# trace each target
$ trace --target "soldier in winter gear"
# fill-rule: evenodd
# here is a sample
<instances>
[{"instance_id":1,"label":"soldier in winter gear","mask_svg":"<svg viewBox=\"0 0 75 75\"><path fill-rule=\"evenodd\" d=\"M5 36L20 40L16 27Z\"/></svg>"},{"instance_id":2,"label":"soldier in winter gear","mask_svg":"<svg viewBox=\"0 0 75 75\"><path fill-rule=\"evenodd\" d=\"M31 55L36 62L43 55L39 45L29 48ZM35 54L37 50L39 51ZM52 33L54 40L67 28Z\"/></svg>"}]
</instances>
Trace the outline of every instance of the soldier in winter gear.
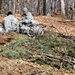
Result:
<instances>
[{"instance_id":1,"label":"soldier in winter gear","mask_svg":"<svg viewBox=\"0 0 75 75\"><path fill-rule=\"evenodd\" d=\"M31 23L35 25L35 24L39 24L39 22L35 20L34 20L32 15L28 10L27 8L23 8L23 14L20 19L20 22L26 24Z\"/></svg>"},{"instance_id":2,"label":"soldier in winter gear","mask_svg":"<svg viewBox=\"0 0 75 75\"><path fill-rule=\"evenodd\" d=\"M12 12L8 12L6 17L4 18L2 23L3 27L3 29L6 31L4 32L15 31L17 30L18 32L18 26L19 28L18 24L19 26L18 22L19 23L17 19L13 16Z\"/></svg>"}]
</instances>

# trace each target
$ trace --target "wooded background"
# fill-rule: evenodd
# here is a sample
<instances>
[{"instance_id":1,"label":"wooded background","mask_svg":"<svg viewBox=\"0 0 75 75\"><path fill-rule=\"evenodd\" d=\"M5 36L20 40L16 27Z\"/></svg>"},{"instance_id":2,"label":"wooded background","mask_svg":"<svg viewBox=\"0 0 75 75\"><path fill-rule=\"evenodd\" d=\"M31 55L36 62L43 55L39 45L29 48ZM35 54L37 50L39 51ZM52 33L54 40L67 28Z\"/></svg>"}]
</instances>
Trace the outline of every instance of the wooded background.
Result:
<instances>
[{"instance_id":1,"label":"wooded background","mask_svg":"<svg viewBox=\"0 0 75 75\"><path fill-rule=\"evenodd\" d=\"M20 13L21 15L23 7L27 7L30 12L32 12L32 14L36 16L37 15L46 15L51 16L56 15L60 15L64 17L66 17L70 19L75 19L74 16L75 18L75 0L0 0L0 13L7 13L8 11L12 11L14 13Z\"/></svg>"}]
</instances>

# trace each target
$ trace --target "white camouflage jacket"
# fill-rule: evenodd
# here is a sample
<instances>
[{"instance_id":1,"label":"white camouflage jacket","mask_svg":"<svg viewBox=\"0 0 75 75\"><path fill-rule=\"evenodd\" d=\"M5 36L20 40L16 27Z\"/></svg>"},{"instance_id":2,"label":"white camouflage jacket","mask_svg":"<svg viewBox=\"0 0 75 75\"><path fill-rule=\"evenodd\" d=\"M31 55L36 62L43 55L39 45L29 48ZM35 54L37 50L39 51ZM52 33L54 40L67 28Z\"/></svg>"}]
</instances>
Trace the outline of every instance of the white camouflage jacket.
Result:
<instances>
[{"instance_id":1,"label":"white camouflage jacket","mask_svg":"<svg viewBox=\"0 0 75 75\"><path fill-rule=\"evenodd\" d=\"M28 11L27 15L22 15L20 19L21 24L22 23L25 22L26 23L30 23L31 22L33 24L39 24L39 22L33 19L33 17L31 13L29 12Z\"/></svg>"},{"instance_id":2,"label":"white camouflage jacket","mask_svg":"<svg viewBox=\"0 0 75 75\"><path fill-rule=\"evenodd\" d=\"M3 29L6 31L4 32L8 32L12 30L12 31L16 30L16 29L18 26L18 20L12 15L10 15L4 18L2 23L3 27Z\"/></svg>"}]
</instances>

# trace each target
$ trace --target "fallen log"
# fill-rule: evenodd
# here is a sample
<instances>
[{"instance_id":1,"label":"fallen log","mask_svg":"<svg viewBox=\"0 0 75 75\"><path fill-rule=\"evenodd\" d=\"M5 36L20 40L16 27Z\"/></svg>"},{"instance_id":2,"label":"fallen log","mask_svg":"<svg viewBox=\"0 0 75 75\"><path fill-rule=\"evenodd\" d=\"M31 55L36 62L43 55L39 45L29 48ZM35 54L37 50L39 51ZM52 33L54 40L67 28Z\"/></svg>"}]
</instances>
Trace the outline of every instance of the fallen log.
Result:
<instances>
[{"instance_id":1,"label":"fallen log","mask_svg":"<svg viewBox=\"0 0 75 75\"><path fill-rule=\"evenodd\" d=\"M75 20L65 20L63 21L56 21L59 22L75 22Z\"/></svg>"}]
</instances>

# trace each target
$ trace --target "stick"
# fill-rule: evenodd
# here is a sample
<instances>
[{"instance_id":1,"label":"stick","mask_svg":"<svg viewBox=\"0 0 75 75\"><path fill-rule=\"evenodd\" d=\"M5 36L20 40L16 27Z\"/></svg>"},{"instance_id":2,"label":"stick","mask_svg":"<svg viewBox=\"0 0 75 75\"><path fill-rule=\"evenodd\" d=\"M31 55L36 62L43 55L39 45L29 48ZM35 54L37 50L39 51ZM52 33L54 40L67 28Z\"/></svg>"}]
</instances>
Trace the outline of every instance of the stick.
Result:
<instances>
[{"instance_id":1,"label":"stick","mask_svg":"<svg viewBox=\"0 0 75 75\"><path fill-rule=\"evenodd\" d=\"M75 22L75 20L65 20L63 21L56 21L59 22Z\"/></svg>"},{"instance_id":2,"label":"stick","mask_svg":"<svg viewBox=\"0 0 75 75\"><path fill-rule=\"evenodd\" d=\"M75 64L75 62L71 60L67 60L57 57L51 56L53 55L43 54L38 54L40 55L47 56L49 58L47 59L52 58L56 60L61 60L59 61L70 63Z\"/></svg>"}]
</instances>

